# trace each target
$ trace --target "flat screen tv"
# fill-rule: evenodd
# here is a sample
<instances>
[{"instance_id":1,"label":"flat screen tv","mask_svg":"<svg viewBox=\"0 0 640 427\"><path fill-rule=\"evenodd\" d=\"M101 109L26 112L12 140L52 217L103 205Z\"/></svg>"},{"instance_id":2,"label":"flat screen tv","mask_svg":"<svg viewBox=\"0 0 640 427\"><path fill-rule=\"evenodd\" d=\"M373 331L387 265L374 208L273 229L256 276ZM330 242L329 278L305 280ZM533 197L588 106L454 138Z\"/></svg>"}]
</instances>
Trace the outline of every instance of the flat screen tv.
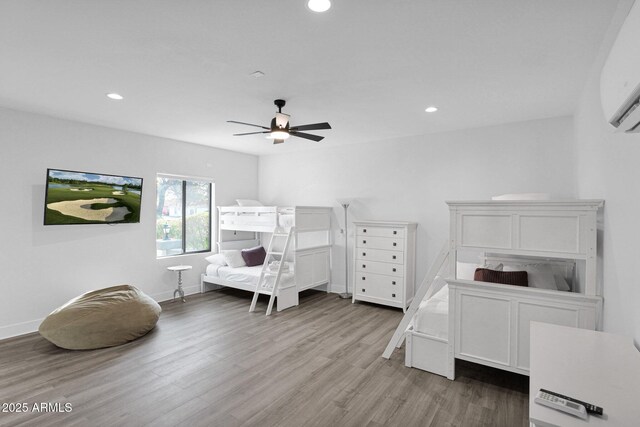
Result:
<instances>
[{"instance_id":1,"label":"flat screen tv","mask_svg":"<svg viewBox=\"0 0 640 427\"><path fill-rule=\"evenodd\" d=\"M139 223L143 180L142 178L54 169L48 169L45 200L44 225L93 224Z\"/></svg>"}]
</instances>

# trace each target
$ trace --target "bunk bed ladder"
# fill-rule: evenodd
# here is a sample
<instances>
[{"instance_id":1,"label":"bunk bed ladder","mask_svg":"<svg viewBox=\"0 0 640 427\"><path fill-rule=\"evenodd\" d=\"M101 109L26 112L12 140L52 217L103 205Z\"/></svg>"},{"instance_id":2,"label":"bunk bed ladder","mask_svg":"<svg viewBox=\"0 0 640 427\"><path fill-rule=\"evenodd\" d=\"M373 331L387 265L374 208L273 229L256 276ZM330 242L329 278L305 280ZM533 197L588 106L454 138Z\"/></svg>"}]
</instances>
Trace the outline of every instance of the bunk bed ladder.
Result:
<instances>
[{"instance_id":1,"label":"bunk bed ladder","mask_svg":"<svg viewBox=\"0 0 640 427\"><path fill-rule=\"evenodd\" d=\"M252 301L249 312L255 311L256 305L260 294L270 295L270 297L266 313L267 317L271 314L276 295L278 291L282 275L283 267L284 263L287 258L288 251L292 237L295 231L293 226L287 232L277 227L273 231L267 252ZM274 247L281 247L274 245L274 241L285 239L282 248L282 252L274 251ZM269 270L269 263L273 261L279 261L280 263L275 273ZM270 287L267 279L271 276L275 276L272 287Z\"/></svg>"},{"instance_id":2,"label":"bunk bed ladder","mask_svg":"<svg viewBox=\"0 0 640 427\"><path fill-rule=\"evenodd\" d=\"M436 260L432 265L415 295L403 318L383 353L382 358L389 359L395 348L401 346L404 340L406 328L409 326L423 299L431 296L432 285L436 277L448 258L449 252L449 244L445 243Z\"/></svg>"}]
</instances>

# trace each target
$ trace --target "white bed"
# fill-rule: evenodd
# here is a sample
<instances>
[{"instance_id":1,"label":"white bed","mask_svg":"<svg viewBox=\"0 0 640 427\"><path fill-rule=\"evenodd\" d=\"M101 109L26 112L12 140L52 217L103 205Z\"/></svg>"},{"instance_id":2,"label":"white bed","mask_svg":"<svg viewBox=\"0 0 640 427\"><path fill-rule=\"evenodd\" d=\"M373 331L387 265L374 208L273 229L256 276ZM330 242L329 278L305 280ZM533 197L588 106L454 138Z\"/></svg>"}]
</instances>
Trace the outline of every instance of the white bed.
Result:
<instances>
[{"instance_id":1,"label":"white bed","mask_svg":"<svg viewBox=\"0 0 640 427\"><path fill-rule=\"evenodd\" d=\"M449 299L449 290L448 285L445 285L429 299L421 303L420 307L413 320L413 330L419 333L446 340L448 339L448 321Z\"/></svg>"},{"instance_id":2,"label":"white bed","mask_svg":"<svg viewBox=\"0 0 640 427\"><path fill-rule=\"evenodd\" d=\"M220 230L260 232L271 233L275 227L288 228L295 226L299 233L314 231L323 231L329 229L331 225L330 218L332 208L326 207L317 207L301 206L289 207L267 206L252 207L234 206L220 206L218 210L218 221Z\"/></svg>"},{"instance_id":3,"label":"white bed","mask_svg":"<svg viewBox=\"0 0 640 427\"><path fill-rule=\"evenodd\" d=\"M308 289L323 287L329 292L331 239L331 216L333 211L332 207L316 207L302 206L288 207L266 206L218 206L218 250L243 249L260 246L267 248L270 237L274 230L285 230L295 226L293 242L289 250L289 259L290 271L281 282L277 302L277 310L281 311L299 303L298 293ZM224 286L251 291L255 291L256 281L262 267L257 266L249 269L237 268L228 270L209 267L201 279L201 292L205 292L209 287Z\"/></svg>"},{"instance_id":4,"label":"white bed","mask_svg":"<svg viewBox=\"0 0 640 427\"><path fill-rule=\"evenodd\" d=\"M246 286L246 290L254 291L261 273L262 265L248 267L248 266L232 268L233 267L209 264L206 269L205 276L213 280L238 283L239 286ZM284 288L295 285L293 271L287 273L283 273L280 284ZM268 276L266 281L273 280L276 276Z\"/></svg>"},{"instance_id":5,"label":"white bed","mask_svg":"<svg viewBox=\"0 0 640 427\"><path fill-rule=\"evenodd\" d=\"M529 371L529 322L537 321L589 329L599 329L602 306L601 285L597 282L596 267L596 214L603 201L527 201L449 202L452 219L448 271L453 271L446 280L448 286L428 293L409 325L406 334L405 364L454 379L455 358L461 359L527 375ZM479 252L481 256L480 264L503 264L508 271L529 269L530 286L535 275L535 288L474 281L460 275L461 268L458 254L468 250ZM442 331L445 317L448 332Z\"/></svg>"}]
</instances>

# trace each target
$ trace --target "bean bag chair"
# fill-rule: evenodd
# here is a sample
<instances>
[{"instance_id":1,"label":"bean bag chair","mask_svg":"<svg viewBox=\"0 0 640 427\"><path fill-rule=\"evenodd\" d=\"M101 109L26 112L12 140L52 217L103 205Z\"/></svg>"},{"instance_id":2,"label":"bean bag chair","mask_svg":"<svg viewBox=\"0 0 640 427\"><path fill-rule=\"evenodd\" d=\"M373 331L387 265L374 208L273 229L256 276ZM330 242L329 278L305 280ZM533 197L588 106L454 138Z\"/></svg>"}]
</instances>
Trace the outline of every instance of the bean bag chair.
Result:
<instances>
[{"instance_id":1,"label":"bean bag chair","mask_svg":"<svg viewBox=\"0 0 640 427\"><path fill-rule=\"evenodd\" d=\"M84 350L115 346L123 344L141 337L154 328L159 318L161 311L159 304L134 286L126 285L120 285L86 293L73 299L54 311L46 317L39 327L39 333L46 339L58 347L73 350Z\"/></svg>"}]
</instances>

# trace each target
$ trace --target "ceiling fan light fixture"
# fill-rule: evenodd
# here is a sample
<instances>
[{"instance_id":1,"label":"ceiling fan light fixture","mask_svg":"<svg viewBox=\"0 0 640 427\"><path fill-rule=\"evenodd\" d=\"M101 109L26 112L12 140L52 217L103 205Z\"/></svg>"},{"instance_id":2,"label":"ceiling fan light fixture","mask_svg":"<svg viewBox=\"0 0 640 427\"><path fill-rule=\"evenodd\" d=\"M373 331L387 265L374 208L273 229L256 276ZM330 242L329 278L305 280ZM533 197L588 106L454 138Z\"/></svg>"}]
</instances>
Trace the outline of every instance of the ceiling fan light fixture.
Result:
<instances>
[{"instance_id":1,"label":"ceiling fan light fixture","mask_svg":"<svg viewBox=\"0 0 640 427\"><path fill-rule=\"evenodd\" d=\"M275 117L271 120L270 127L244 122L229 120L226 122L255 127L263 129L263 131L258 131L234 134L234 136L241 136L262 134L268 139L272 139L274 144L281 144L291 136L309 140L316 142L320 142L325 137L308 133L305 131L332 129L329 123L325 122L292 126L289 125L289 115L282 113L282 108L286 105L286 101L282 99L275 99L274 104L279 109Z\"/></svg>"},{"instance_id":2,"label":"ceiling fan light fixture","mask_svg":"<svg viewBox=\"0 0 640 427\"><path fill-rule=\"evenodd\" d=\"M325 12L331 7L331 1L329 0L308 0L307 7L311 10L318 13Z\"/></svg>"},{"instance_id":3,"label":"ceiling fan light fixture","mask_svg":"<svg viewBox=\"0 0 640 427\"><path fill-rule=\"evenodd\" d=\"M271 139L275 139L284 140L288 139L290 135L288 132L281 130L275 130L270 133L267 138Z\"/></svg>"}]
</instances>

